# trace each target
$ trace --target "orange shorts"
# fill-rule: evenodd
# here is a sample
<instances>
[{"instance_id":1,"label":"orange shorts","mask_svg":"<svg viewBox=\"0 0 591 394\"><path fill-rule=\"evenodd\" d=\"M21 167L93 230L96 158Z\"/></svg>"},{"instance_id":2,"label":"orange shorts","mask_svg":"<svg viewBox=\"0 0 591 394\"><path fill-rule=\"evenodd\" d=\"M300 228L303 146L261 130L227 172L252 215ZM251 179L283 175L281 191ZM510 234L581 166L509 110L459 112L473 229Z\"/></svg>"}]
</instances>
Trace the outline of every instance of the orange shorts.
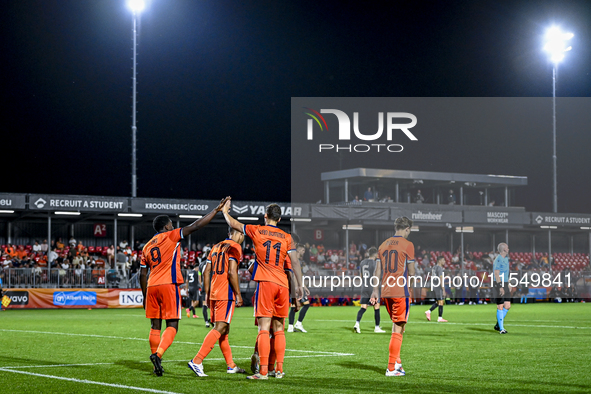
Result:
<instances>
[{"instance_id":1,"label":"orange shorts","mask_svg":"<svg viewBox=\"0 0 591 394\"><path fill-rule=\"evenodd\" d=\"M225 322L230 324L231 322L235 307L235 300L211 300L209 303L211 314L211 320L213 323L218 322Z\"/></svg>"},{"instance_id":2,"label":"orange shorts","mask_svg":"<svg viewBox=\"0 0 591 394\"><path fill-rule=\"evenodd\" d=\"M289 289L272 282L262 281L263 282L258 282L255 294L254 313L255 317L275 317L284 318L288 317L290 305L289 293Z\"/></svg>"},{"instance_id":3,"label":"orange shorts","mask_svg":"<svg viewBox=\"0 0 591 394\"><path fill-rule=\"evenodd\" d=\"M386 306L386 309L393 323L406 323L408 315L410 304L409 298L382 298L382 304Z\"/></svg>"},{"instance_id":4,"label":"orange shorts","mask_svg":"<svg viewBox=\"0 0 591 394\"><path fill-rule=\"evenodd\" d=\"M151 286L147 288L146 301L146 317L152 319L159 319L170 320L181 319L181 305L182 307L180 292L176 284L164 284L162 285Z\"/></svg>"}]
</instances>

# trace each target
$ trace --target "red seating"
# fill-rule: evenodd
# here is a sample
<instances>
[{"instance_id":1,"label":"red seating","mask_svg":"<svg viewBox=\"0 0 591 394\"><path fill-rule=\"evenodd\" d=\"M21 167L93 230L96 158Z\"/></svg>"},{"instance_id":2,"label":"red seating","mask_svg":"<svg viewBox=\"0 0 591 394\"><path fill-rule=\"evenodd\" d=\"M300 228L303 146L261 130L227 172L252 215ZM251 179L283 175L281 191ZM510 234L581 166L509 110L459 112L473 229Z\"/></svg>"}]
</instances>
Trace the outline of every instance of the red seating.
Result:
<instances>
[{"instance_id":1,"label":"red seating","mask_svg":"<svg viewBox=\"0 0 591 394\"><path fill-rule=\"evenodd\" d=\"M88 252L91 253L95 253L95 247L91 246L88 247Z\"/></svg>"}]
</instances>

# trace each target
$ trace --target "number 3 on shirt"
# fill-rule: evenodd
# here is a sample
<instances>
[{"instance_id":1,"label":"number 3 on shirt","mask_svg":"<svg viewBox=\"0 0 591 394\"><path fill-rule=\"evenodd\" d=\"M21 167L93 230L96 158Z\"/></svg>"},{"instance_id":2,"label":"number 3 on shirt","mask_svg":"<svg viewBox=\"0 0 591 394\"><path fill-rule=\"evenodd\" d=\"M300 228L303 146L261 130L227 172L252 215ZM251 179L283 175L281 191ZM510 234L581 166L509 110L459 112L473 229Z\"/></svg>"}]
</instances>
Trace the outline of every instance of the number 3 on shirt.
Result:
<instances>
[{"instance_id":1,"label":"number 3 on shirt","mask_svg":"<svg viewBox=\"0 0 591 394\"><path fill-rule=\"evenodd\" d=\"M269 264L270 260L270 256L271 248L275 249L276 251L275 262L275 266L279 266L279 262L281 247L281 242L277 242L277 243L271 246L271 241L269 240L262 244L266 247L266 263Z\"/></svg>"}]
</instances>

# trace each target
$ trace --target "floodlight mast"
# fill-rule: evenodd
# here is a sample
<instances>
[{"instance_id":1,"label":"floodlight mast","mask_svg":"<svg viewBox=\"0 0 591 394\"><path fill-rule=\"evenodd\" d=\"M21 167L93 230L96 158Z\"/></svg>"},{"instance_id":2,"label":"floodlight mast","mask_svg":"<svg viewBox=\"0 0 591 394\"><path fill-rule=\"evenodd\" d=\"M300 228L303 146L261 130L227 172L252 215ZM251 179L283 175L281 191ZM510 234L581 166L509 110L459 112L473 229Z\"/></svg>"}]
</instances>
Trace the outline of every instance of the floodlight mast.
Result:
<instances>
[{"instance_id":1,"label":"floodlight mast","mask_svg":"<svg viewBox=\"0 0 591 394\"><path fill-rule=\"evenodd\" d=\"M571 50L572 46L566 46L566 42L574 37L574 33L563 33L560 28L556 26L553 26L546 31L546 43L543 49L549 53L553 66L553 88L552 92L553 102L553 182L553 212L557 213L557 164L556 141L556 76L558 63L563 60L566 52Z\"/></svg>"},{"instance_id":2,"label":"floodlight mast","mask_svg":"<svg viewBox=\"0 0 591 394\"><path fill-rule=\"evenodd\" d=\"M132 167L132 197L137 197L137 175L136 162L137 160L136 149L137 151L136 138L137 129L136 124L136 115L137 111L136 107L137 99L137 87L136 89L137 81L137 21L138 15L145 7L145 0L128 0L128 7L132 10L133 20L133 25L132 29L133 37L133 64L132 87Z\"/></svg>"}]
</instances>

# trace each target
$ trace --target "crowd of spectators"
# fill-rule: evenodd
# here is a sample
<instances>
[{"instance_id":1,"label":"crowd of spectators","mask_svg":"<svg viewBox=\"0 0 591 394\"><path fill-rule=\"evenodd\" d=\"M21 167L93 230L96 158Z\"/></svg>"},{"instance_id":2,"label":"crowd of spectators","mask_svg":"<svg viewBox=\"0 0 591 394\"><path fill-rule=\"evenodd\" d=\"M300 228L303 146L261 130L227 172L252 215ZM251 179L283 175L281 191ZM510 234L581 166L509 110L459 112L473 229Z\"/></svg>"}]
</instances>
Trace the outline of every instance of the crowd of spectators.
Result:
<instances>
[{"instance_id":1,"label":"crowd of spectators","mask_svg":"<svg viewBox=\"0 0 591 394\"><path fill-rule=\"evenodd\" d=\"M142 250L144 243L136 240L132 247L125 239L117 245L98 247L86 246L72 236L66 243L61 237L49 242L36 240L33 245L1 245L0 276L6 286L29 287L37 287L45 283L57 283L61 286L73 287L79 283L104 285L105 276L110 283L122 282L131 287L137 286L137 282ZM359 274L359 264L366 256L367 249L371 246L361 242L351 242L348 248L348 257L345 249L326 247L321 243L304 243L305 251L302 260L302 273L307 276L340 275L353 276ZM550 273L554 275L560 271L562 276L571 273L571 282L576 280L581 274L591 274L587 256L580 257L586 260L586 266L578 266L574 269L560 265L552 255L549 260L547 254L530 254L525 257L510 258L511 272L519 272L519 279L526 273ZM428 251L416 244L415 272L425 279L435 263L437 256L442 255L446 258L445 271L447 275L455 275L462 271L462 257L459 249L453 253L446 251ZM473 252L468 245L464 252L463 272L469 275L479 275L492 272L492 262L496 256L495 252ZM194 243L183 248L181 266L183 270L191 269L205 260L214 243ZM250 243L246 242L242 245L244 258L239 267L241 281L247 282L251 279L247 270L249 263L254 257L254 251ZM16 269L11 271L10 282L7 277L7 269Z\"/></svg>"}]
</instances>

